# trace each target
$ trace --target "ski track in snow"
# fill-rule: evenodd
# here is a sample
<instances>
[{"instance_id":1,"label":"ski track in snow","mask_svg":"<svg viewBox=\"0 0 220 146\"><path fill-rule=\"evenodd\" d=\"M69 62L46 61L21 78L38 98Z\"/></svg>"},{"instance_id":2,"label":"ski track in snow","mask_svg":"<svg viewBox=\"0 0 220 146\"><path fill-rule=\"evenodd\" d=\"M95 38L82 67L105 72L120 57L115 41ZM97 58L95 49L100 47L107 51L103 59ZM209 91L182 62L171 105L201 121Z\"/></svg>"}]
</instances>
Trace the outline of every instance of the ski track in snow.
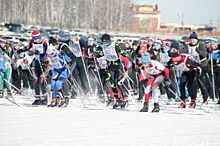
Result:
<instances>
[{"instance_id":1,"label":"ski track in snow","mask_svg":"<svg viewBox=\"0 0 220 146\"><path fill-rule=\"evenodd\" d=\"M92 101L77 99L71 99L68 108L49 108L41 106L37 107L30 106L34 99L22 96L16 96L15 99L17 103L21 105L21 107L17 107L5 99L0 98L0 146L74 146L92 146L90 145L99 146L109 145L120 146L171 146L220 146L220 107L212 105L213 106L199 106L195 109L181 109L175 108L179 105L167 106L169 105L161 105L161 109L160 113L142 113L138 112L142 107L142 103L131 103L127 109L123 110L116 110L101 104L94 100ZM150 112L153 107L151 103L150 108ZM83 101L86 106L86 109L83 105Z\"/></svg>"}]
</instances>

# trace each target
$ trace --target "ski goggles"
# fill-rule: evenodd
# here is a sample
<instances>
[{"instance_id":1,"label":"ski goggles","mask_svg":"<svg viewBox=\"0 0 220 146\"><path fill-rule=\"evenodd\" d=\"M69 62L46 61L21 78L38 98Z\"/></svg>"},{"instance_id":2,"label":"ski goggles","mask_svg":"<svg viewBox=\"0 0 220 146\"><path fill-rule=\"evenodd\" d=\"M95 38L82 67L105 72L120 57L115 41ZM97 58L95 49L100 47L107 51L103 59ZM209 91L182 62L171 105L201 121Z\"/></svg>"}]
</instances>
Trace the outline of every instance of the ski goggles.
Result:
<instances>
[{"instance_id":1,"label":"ski goggles","mask_svg":"<svg viewBox=\"0 0 220 146\"><path fill-rule=\"evenodd\" d=\"M69 39L76 39L77 37L77 35L75 34L69 34Z\"/></svg>"},{"instance_id":2,"label":"ski goggles","mask_svg":"<svg viewBox=\"0 0 220 146\"><path fill-rule=\"evenodd\" d=\"M40 39L41 39L41 35L36 35L38 36L32 36L32 38L34 41Z\"/></svg>"},{"instance_id":3,"label":"ski goggles","mask_svg":"<svg viewBox=\"0 0 220 146\"><path fill-rule=\"evenodd\" d=\"M154 46L161 47L161 43L157 42L154 42Z\"/></svg>"},{"instance_id":4,"label":"ski goggles","mask_svg":"<svg viewBox=\"0 0 220 146\"><path fill-rule=\"evenodd\" d=\"M164 47L170 47L171 46L171 42L163 42L162 45Z\"/></svg>"}]
</instances>

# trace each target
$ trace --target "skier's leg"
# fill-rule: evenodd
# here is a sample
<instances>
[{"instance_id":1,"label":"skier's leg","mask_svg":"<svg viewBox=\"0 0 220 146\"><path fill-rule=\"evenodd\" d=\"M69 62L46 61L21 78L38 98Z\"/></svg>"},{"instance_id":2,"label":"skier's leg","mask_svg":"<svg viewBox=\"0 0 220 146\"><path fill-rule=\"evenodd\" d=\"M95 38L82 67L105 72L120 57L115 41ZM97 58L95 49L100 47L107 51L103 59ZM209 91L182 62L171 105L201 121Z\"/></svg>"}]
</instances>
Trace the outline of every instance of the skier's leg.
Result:
<instances>
[{"instance_id":1,"label":"skier's leg","mask_svg":"<svg viewBox=\"0 0 220 146\"><path fill-rule=\"evenodd\" d=\"M198 82L197 79L198 81L197 77L197 73L194 71L195 72L191 72L187 74L187 84L189 95L191 98L190 108L195 108L196 104L197 92L197 88L194 87L196 87Z\"/></svg>"},{"instance_id":2,"label":"skier's leg","mask_svg":"<svg viewBox=\"0 0 220 146\"><path fill-rule=\"evenodd\" d=\"M11 78L12 68L11 67L7 69L6 70L4 73L4 80L8 81L9 82L5 82L5 85L7 89L7 93L11 95L11 88L9 83Z\"/></svg>"},{"instance_id":3,"label":"skier's leg","mask_svg":"<svg viewBox=\"0 0 220 146\"><path fill-rule=\"evenodd\" d=\"M19 69L20 70L19 68L15 68L17 69L13 69L12 72L12 84L17 88L20 90L21 90L21 77ZM17 92L15 93L22 94L18 92Z\"/></svg>"},{"instance_id":4,"label":"skier's leg","mask_svg":"<svg viewBox=\"0 0 220 146\"><path fill-rule=\"evenodd\" d=\"M157 77L156 78L152 84L152 96L154 100L154 110L153 108L152 112L159 112L160 108L159 110L159 94L157 90L158 86L163 82L164 78L162 75Z\"/></svg>"},{"instance_id":5,"label":"skier's leg","mask_svg":"<svg viewBox=\"0 0 220 146\"><path fill-rule=\"evenodd\" d=\"M144 91L145 99L143 107L140 111L141 112L148 112L148 107L150 98L152 94L152 90L151 90L153 82L154 82L155 78L149 78L146 82L146 88L145 86Z\"/></svg>"},{"instance_id":6,"label":"skier's leg","mask_svg":"<svg viewBox=\"0 0 220 146\"><path fill-rule=\"evenodd\" d=\"M186 91L187 77L186 73L183 73L181 77L180 78L180 86L179 84L180 88L180 98L182 101L179 107L180 108L185 108L186 106L186 101L185 103L186 95Z\"/></svg>"},{"instance_id":7,"label":"skier's leg","mask_svg":"<svg viewBox=\"0 0 220 146\"><path fill-rule=\"evenodd\" d=\"M40 91L40 77L38 77L35 82L35 89L34 87L35 93L35 101L31 104L34 105L41 105Z\"/></svg>"},{"instance_id":8,"label":"skier's leg","mask_svg":"<svg viewBox=\"0 0 220 146\"><path fill-rule=\"evenodd\" d=\"M0 97L3 97L3 86L4 82L3 78L4 74L1 70L0 72Z\"/></svg>"}]
</instances>

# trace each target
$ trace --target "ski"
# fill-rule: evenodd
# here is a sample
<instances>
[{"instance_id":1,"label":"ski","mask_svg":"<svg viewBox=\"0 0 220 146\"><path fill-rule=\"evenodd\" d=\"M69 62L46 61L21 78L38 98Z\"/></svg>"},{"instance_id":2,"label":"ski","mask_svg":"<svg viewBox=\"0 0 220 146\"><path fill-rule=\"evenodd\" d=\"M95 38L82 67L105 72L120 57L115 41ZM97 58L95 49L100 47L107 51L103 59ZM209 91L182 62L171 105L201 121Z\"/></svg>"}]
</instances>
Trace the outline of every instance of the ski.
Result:
<instances>
[{"instance_id":1,"label":"ski","mask_svg":"<svg viewBox=\"0 0 220 146\"><path fill-rule=\"evenodd\" d=\"M12 103L15 105L19 107L22 107L13 100L11 100L10 98L7 97L4 98ZM11 98L12 98L12 97Z\"/></svg>"}]
</instances>

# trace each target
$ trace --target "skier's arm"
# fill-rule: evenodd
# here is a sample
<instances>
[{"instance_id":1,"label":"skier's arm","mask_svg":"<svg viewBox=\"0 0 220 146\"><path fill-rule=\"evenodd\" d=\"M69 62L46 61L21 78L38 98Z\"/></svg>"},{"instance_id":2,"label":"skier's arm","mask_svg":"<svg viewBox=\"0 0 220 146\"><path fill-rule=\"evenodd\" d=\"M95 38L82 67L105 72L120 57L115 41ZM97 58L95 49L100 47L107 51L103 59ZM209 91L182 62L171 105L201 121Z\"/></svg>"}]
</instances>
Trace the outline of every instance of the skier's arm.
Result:
<instances>
[{"instance_id":1,"label":"skier's arm","mask_svg":"<svg viewBox=\"0 0 220 146\"><path fill-rule=\"evenodd\" d=\"M17 50L18 54L19 53L25 52L31 49L32 47L32 42L28 42L30 43L26 46L25 46L21 49Z\"/></svg>"},{"instance_id":2,"label":"skier's arm","mask_svg":"<svg viewBox=\"0 0 220 146\"><path fill-rule=\"evenodd\" d=\"M199 54L201 60L206 59L207 59L207 55L208 55L207 49L206 49L204 44L202 42L201 44L200 42L199 47L197 50Z\"/></svg>"},{"instance_id":3,"label":"skier's arm","mask_svg":"<svg viewBox=\"0 0 220 146\"><path fill-rule=\"evenodd\" d=\"M11 63L12 61L12 59L5 53L4 52L4 57L7 61Z\"/></svg>"},{"instance_id":4,"label":"skier's arm","mask_svg":"<svg viewBox=\"0 0 220 146\"><path fill-rule=\"evenodd\" d=\"M186 63L186 65L189 69L198 71L199 77L201 75L202 69L200 64L189 57L188 56Z\"/></svg>"},{"instance_id":5,"label":"skier's arm","mask_svg":"<svg viewBox=\"0 0 220 146\"><path fill-rule=\"evenodd\" d=\"M169 80L170 78L170 72L168 68L166 66L163 71L163 72L165 76L165 80Z\"/></svg>"}]
</instances>

